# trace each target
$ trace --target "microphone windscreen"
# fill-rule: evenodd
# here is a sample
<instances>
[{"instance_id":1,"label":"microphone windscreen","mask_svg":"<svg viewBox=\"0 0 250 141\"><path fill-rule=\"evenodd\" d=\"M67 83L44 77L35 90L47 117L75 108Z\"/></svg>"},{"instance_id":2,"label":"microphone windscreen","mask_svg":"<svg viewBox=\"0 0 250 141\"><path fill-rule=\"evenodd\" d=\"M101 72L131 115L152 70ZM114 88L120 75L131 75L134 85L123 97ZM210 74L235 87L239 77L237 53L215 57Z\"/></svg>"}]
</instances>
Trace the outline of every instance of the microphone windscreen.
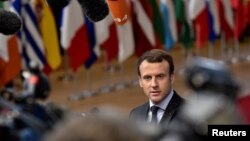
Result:
<instances>
[{"instance_id":1,"label":"microphone windscreen","mask_svg":"<svg viewBox=\"0 0 250 141\"><path fill-rule=\"evenodd\" d=\"M4 10L0 10L0 33L3 33L5 35L10 35L15 33L19 31L21 27L22 23L20 17L14 13L9 11Z\"/></svg>"},{"instance_id":2,"label":"microphone windscreen","mask_svg":"<svg viewBox=\"0 0 250 141\"><path fill-rule=\"evenodd\" d=\"M122 25L125 24L128 19L128 8L127 4L125 0L106 0L110 11L113 18L116 24Z\"/></svg>"},{"instance_id":3,"label":"microphone windscreen","mask_svg":"<svg viewBox=\"0 0 250 141\"><path fill-rule=\"evenodd\" d=\"M71 0L46 0L46 2L50 7L55 8L62 8L68 5L70 1Z\"/></svg>"},{"instance_id":4,"label":"microphone windscreen","mask_svg":"<svg viewBox=\"0 0 250 141\"><path fill-rule=\"evenodd\" d=\"M88 17L90 21L95 22L101 21L103 19L109 14L109 10L108 6L105 1L106 0L78 0L78 1L80 4L85 15Z\"/></svg>"}]
</instances>

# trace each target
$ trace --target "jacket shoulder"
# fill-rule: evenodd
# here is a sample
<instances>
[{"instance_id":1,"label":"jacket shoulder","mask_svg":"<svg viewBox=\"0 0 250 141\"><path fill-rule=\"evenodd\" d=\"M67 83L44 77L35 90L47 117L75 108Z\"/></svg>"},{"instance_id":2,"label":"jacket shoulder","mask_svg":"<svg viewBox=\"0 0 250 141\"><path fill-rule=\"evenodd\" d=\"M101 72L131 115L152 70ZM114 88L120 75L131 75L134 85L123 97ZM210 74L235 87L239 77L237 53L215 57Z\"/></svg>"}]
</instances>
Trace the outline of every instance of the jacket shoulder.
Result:
<instances>
[{"instance_id":1,"label":"jacket shoulder","mask_svg":"<svg viewBox=\"0 0 250 141\"><path fill-rule=\"evenodd\" d=\"M134 118L135 116L135 118L142 115L142 114L147 113L149 105L149 102L147 102L143 104L136 107L132 109L129 116L130 118Z\"/></svg>"}]
</instances>

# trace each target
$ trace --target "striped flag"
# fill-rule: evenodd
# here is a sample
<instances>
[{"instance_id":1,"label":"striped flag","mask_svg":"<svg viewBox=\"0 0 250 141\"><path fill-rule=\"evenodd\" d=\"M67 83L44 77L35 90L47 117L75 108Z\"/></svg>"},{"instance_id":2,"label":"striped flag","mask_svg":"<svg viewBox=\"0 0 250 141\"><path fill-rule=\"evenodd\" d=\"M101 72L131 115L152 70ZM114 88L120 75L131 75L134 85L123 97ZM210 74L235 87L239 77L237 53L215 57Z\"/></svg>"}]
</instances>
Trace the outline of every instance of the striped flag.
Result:
<instances>
[{"instance_id":1,"label":"striped flag","mask_svg":"<svg viewBox=\"0 0 250 141\"><path fill-rule=\"evenodd\" d=\"M41 33L38 26L39 24L36 14L32 5L31 1L25 0L13 0L12 2L11 9L15 11L22 19L23 24L22 28L18 34L19 39L21 48L22 48L22 56L25 62L24 62L26 66L23 67L27 67L31 60L37 62L39 65L40 69L43 69L45 64L47 64L46 60L45 51L42 38Z\"/></svg>"},{"instance_id":2,"label":"striped flag","mask_svg":"<svg viewBox=\"0 0 250 141\"><path fill-rule=\"evenodd\" d=\"M173 48L174 45L177 41L177 35L176 18L174 8L174 6L172 0L161 0L160 7L163 19L165 35L165 50L169 50Z\"/></svg>"},{"instance_id":3,"label":"striped flag","mask_svg":"<svg viewBox=\"0 0 250 141\"><path fill-rule=\"evenodd\" d=\"M135 0L133 1L132 2L132 15L132 22L134 34L135 46L135 53L137 56L141 56L144 52L153 48L156 46L156 42L155 38L153 25L152 20L152 12L148 4L145 0Z\"/></svg>"},{"instance_id":4,"label":"striped flag","mask_svg":"<svg viewBox=\"0 0 250 141\"><path fill-rule=\"evenodd\" d=\"M160 11L158 4L156 0L147 0L152 10L152 19L154 30L156 42L156 47L158 48L162 48L162 46L165 42L165 35L164 31L163 22Z\"/></svg>"},{"instance_id":5,"label":"striped flag","mask_svg":"<svg viewBox=\"0 0 250 141\"><path fill-rule=\"evenodd\" d=\"M75 72L83 63L85 63L90 56L89 42L87 32L87 30L82 10L80 6L76 0L72 0L63 10L62 22L61 31L61 42L62 46L66 51L68 54L71 67Z\"/></svg>"},{"instance_id":6,"label":"striped flag","mask_svg":"<svg viewBox=\"0 0 250 141\"><path fill-rule=\"evenodd\" d=\"M179 41L183 44L185 48L191 48L192 46L192 36L191 31L190 22L187 15L188 11L187 9L188 1L178 0L174 0L174 3L176 16L178 28L179 37Z\"/></svg>"}]
</instances>

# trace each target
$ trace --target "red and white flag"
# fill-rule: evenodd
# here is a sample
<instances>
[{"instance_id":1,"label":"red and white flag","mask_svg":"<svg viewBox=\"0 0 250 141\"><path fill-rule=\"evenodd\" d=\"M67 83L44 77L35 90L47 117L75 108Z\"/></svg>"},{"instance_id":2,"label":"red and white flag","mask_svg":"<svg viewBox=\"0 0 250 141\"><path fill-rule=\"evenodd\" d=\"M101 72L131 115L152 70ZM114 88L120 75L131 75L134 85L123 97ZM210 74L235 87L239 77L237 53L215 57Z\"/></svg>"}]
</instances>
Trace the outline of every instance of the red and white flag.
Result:
<instances>
[{"instance_id":1,"label":"red and white flag","mask_svg":"<svg viewBox=\"0 0 250 141\"><path fill-rule=\"evenodd\" d=\"M63 17L61 29L61 42L62 46L68 54L70 62L70 64L73 70L76 71L79 67L83 65L86 60L90 57L90 53L89 44L87 33L87 29L85 25L83 12L80 6L76 0L72 0L63 10Z\"/></svg>"},{"instance_id":2,"label":"red and white flag","mask_svg":"<svg viewBox=\"0 0 250 141\"><path fill-rule=\"evenodd\" d=\"M149 5L148 4L145 0L133 0L132 3L132 13L131 13L133 29L134 33L135 47L135 52L137 56L141 56L144 52L153 48L156 46L156 41L155 37L153 24L152 19L152 12Z\"/></svg>"},{"instance_id":3,"label":"red and white flag","mask_svg":"<svg viewBox=\"0 0 250 141\"><path fill-rule=\"evenodd\" d=\"M133 29L131 20L130 15L131 15L129 10L128 13L128 18L125 24L121 25L117 25L118 38L119 42L118 62L121 63L123 62L131 56L133 55L135 47L135 45L133 33ZM130 3L127 1L126 0L128 6L129 8Z\"/></svg>"},{"instance_id":4,"label":"red and white flag","mask_svg":"<svg viewBox=\"0 0 250 141\"><path fill-rule=\"evenodd\" d=\"M21 58L20 51L18 45L17 38L15 35L11 36L7 36L0 34L0 43L1 41L0 50L0 88L7 84L7 83L12 81L13 79L19 75L22 66L21 63Z\"/></svg>"},{"instance_id":5,"label":"red and white flag","mask_svg":"<svg viewBox=\"0 0 250 141\"><path fill-rule=\"evenodd\" d=\"M191 20L193 20L195 32L196 38L196 46L199 47L203 47L207 40L208 40L209 34L209 23L208 10L206 5L206 1L204 0L190 0L189 7L189 15Z\"/></svg>"},{"instance_id":6,"label":"red and white flag","mask_svg":"<svg viewBox=\"0 0 250 141\"><path fill-rule=\"evenodd\" d=\"M226 39L231 38L233 37L234 31L233 33L234 29L234 26L233 13L231 5L229 0L217 0L217 3L219 14L221 26L221 30L222 34L224 34Z\"/></svg>"}]
</instances>

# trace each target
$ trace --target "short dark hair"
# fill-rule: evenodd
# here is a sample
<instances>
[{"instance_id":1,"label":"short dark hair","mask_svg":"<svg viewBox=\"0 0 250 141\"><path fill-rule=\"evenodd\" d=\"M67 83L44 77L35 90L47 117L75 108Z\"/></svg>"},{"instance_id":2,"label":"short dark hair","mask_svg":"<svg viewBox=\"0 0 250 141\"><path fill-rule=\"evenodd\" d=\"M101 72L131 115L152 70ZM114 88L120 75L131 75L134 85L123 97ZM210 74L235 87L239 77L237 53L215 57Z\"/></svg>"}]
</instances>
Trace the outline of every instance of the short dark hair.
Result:
<instances>
[{"instance_id":1,"label":"short dark hair","mask_svg":"<svg viewBox=\"0 0 250 141\"><path fill-rule=\"evenodd\" d=\"M139 76L141 76L140 71L140 69L139 69L142 62L145 60L150 63L154 63L163 62L161 61L166 60L169 64L169 74L173 74L174 72L174 64L172 56L167 53L166 51L159 49L154 49L150 50L146 52L141 56L138 58L137 63L137 72Z\"/></svg>"}]
</instances>

